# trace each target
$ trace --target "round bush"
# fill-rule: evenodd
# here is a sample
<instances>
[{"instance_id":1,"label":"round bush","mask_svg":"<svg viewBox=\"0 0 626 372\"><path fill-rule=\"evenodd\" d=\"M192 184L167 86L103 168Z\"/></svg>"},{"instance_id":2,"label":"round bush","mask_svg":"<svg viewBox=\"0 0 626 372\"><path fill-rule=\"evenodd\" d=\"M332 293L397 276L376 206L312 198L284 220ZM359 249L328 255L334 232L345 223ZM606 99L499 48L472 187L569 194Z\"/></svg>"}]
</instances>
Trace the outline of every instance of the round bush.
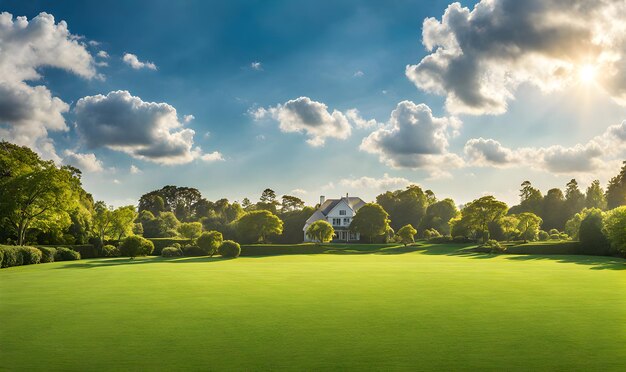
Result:
<instances>
[{"instance_id":1,"label":"round bush","mask_svg":"<svg viewBox=\"0 0 626 372\"><path fill-rule=\"evenodd\" d=\"M603 230L604 223L603 222L603 217L601 212L595 212L587 215L581 222L579 230L579 239L581 246L581 250L583 254L592 255L608 255L610 252L610 243Z\"/></svg>"},{"instance_id":2,"label":"round bush","mask_svg":"<svg viewBox=\"0 0 626 372\"><path fill-rule=\"evenodd\" d=\"M550 234L550 240L560 240L560 234L556 233L557 234Z\"/></svg>"},{"instance_id":3,"label":"round bush","mask_svg":"<svg viewBox=\"0 0 626 372\"><path fill-rule=\"evenodd\" d=\"M56 253L56 249L51 247L38 247L42 254L41 263L45 263L54 262L54 257Z\"/></svg>"},{"instance_id":4,"label":"round bush","mask_svg":"<svg viewBox=\"0 0 626 372\"><path fill-rule=\"evenodd\" d=\"M239 244L231 240L227 240L222 242L218 249L218 252L222 257L235 258L239 256L241 252L241 249Z\"/></svg>"},{"instance_id":5,"label":"round bush","mask_svg":"<svg viewBox=\"0 0 626 372\"><path fill-rule=\"evenodd\" d=\"M79 253L71 249L64 247L58 247L57 246L56 251L54 258L55 261L67 261L80 260L81 257Z\"/></svg>"},{"instance_id":6,"label":"round bush","mask_svg":"<svg viewBox=\"0 0 626 372\"><path fill-rule=\"evenodd\" d=\"M124 239L119 248L121 255L133 258L139 256L145 256L151 254L154 250L154 244L149 240L139 236L135 235L128 237Z\"/></svg>"},{"instance_id":7,"label":"round bush","mask_svg":"<svg viewBox=\"0 0 626 372\"><path fill-rule=\"evenodd\" d=\"M112 245L106 245L102 247L102 255L105 257L120 257L121 255L120 249Z\"/></svg>"},{"instance_id":8,"label":"round bush","mask_svg":"<svg viewBox=\"0 0 626 372\"><path fill-rule=\"evenodd\" d=\"M180 243L174 243L170 246L172 247L180 250L182 247Z\"/></svg>"},{"instance_id":9,"label":"round bush","mask_svg":"<svg viewBox=\"0 0 626 372\"><path fill-rule=\"evenodd\" d=\"M558 234L560 233L557 229L553 228L554 229L550 229L549 232L550 235Z\"/></svg>"},{"instance_id":10,"label":"round bush","mask_svg":"<svg viewBox=\"0 0 626 372\"><path fill-rule=\"evenodd\" d=\"M197 239L196 244L203 250L204 254L211 255L216 253L219 247L223 241L223 237L221 233L217 231L210 231L202 233Z\"/></svg>"},{"instance_id":11,"label":"round bush","mask_svg":"<svg viewBox=\"0 0 626 372\"><path fill-rule=\"evenodd\" d=\"M2 267L2 265L4 258L4 252L1 248L0 251L0 267Z\"/></svg>"},{"instance_id":12,"label":"round bush","mask_svg":"<svg viewBox=\"0 0 626 372\"><path fill-rule=\"evenodd\" d=\"M41 262L42 254L42 253L39 249L32 247L20 247L20 253L22 254L23 260L23 264L26 265L33 264L37 264Z\"/></svg>"},{"instance_id":13,"label":"round bush","mask_svg":"<svg viewBox=\"0 0 626 372\"><path fill-rule=\"evenodd\" d=\"M179 248L173 247L166 247L162 249L161 253L162 257L177 257L182 256L182 252Z\"/></svg>"},{"instance_id":14,"label":"round bush","mask_svg":"<svg viewBox=\"0 0 626 372\"><path fill-rule=\"evenodd\" d=\"M182 249L184 256L201 256L206 255L205 251L198 246L196 245L187 245L182 248Z\"/></svg>"},{"instance_id":15,"label":"round bush","mask_svg":"<svg viewBox=\"0 0 626 372\"><path fill-rule=\"evenodd\" d=\"M490 249L492 254L496 254L505 253L506 251L506 247L502 246L498 241L494 240L488 240L481 246L484 248Z\"/></svg>"},{"instance_id":16,"label":"round bush","mask_svg":"<svg viewBox=\"0 0 626 372\"><path fill-rule=\"evenodd\" d=\"M541 230L540 230L538 234L538 239L541 241L545 241L549 240L550 236L547 231Z\"/></svg>"}]
</instances>

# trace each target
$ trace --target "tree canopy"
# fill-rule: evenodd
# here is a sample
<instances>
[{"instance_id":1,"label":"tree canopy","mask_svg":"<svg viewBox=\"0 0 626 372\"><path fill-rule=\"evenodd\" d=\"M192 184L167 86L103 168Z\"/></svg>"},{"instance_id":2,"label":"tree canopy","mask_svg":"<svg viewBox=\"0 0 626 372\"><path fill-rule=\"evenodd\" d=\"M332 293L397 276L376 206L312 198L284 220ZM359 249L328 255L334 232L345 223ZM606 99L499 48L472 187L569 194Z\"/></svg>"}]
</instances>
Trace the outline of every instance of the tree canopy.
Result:
<instances>
[{"instance_id":1,"label":"tree canopy","mask_svg":"<svg viewBox=\"0 0 626 372\"><path fill-rule=\"evenodd\" d=\"M362 206L355 215L350 225L351 230L359 233L368 238L369 238L370 242L376 237L382 236L387 233L390 227L389 222L389 214L379 204L373 203L369 203Z\"/></svg>"}]
</instances>

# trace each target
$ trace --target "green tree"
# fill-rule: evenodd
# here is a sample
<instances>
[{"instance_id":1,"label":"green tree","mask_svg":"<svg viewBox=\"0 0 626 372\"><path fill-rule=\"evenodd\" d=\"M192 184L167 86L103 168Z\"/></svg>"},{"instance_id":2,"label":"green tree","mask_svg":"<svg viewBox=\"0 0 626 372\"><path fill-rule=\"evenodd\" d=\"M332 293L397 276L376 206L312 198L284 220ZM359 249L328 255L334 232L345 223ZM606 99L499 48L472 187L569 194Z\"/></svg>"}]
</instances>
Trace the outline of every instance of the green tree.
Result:
<instances>
[{"instance_id":1,"label":"green tree","mask_svg":"<svg viewBox=\"0 0 626 372\"><path fill-rule=\"evenodd\" d=\"M626 161L624 161L620 173L609 181L606 192L607 208L612 209L616 208L620 206L626 205Z\"/></svg>"},{"instance_id":2,"label":"green tree","mask_svg":"<svg viewBox=\"0 0 626 372\"><path fill-rule=\"evenodd\" d=\"M429 204L429 198L418 185L411 185L403 190L389 191L379 195L376 198L376 203L379 205L388 213L391 220L391 226L395 231L407 224L414 226L419 226L422 219L426 213L427 208ZM430 201L437 200L431 192Z\"/></svg>"},{"instance_id":3,"label":"green tree","mask_svg":"<svg viewBox=\"0 0 626 372\"><path fill-rule=\"evenodd\" d=\"M542 223L542 219L538 216L533 213L528 212L524 212L517 215L516 216L519 221L517 229L518 229L520 233L520 237L525 241L533 241L538 239L538 234Z\"/></svg>"},{"instance_id":4,"label":"green tree","mask_svg":"<svg viewBox=\"0 0 626 372\"><path fill-rule=\"evenodd\" d=\"M217 251L219 247L223 241L223 236L220 232L216 231L208 231L210 232L205 232L200 235L197 239L196 243L204 253L213 256Z\"/></svg>"},{"instance_id":5,"label":"green tree","mask_svg":"<svg viewBox=\"0 0 626 372\"><path fill-rule=\"evenodd\" d=\"M451 219L457 216L459 212L453 200L449 198L429 204L425 215L422 219L419 226L421 231L425 231L429 229L434 229L443 235L450 235L450 227L449 223Z\"/></svg>"},{"instance_id":6,"label":"green tree","mask_svg":"<svg viewBox=\"0 0 626 372\"><path fill-rule=\"evenodd\" d=\"M556 187L548 191L543 200L542 211L539 215L542 218L544 230L555 229L562 231L568 218L568 213L566 210L565 198L562 191Z\"/></svg>"},{"instance_id":7,"label":"green tree","mask_svg":"<svg viewBox=\"0 0 626 372\"><path fill-rule=\"evenodd\" d=\"M319 243L325 243L331 241L335 233L334 229L331 224L324 220L319 220L314 222L306 229L306 234L308 238L315 241Z\"/></svg>"},{"instance_id":8,"label":"green tree","mask_svg":"<svg viewBox=\"0 0 626 372\"><path fill-rule=\"evenodd\" d=\"M509 212L512 214L525 212L529 212L534 213L537 215L541 215L542 207L543 197L540 191L532 186L531 181L525 181L521 184L520 197L520 202L519 206L513 207L516 210Z\"/></svg>"},{"instance_id":9,"label":"green tree","mask_svg":"<svg viewBox=\"0 0 626 372\"><path fill-rule=\"evenodd\" d=\"M598 255L608 255L610 250L610 244L603 230L603 214L599 209L590 210L580 224L579 239L583 254Z\"/></svg>"},{"instance_id":10,"label":"green tree","mask_svg":"<svg viewBox=\"0 0 626 372\"><path fill-rule=\"evenodd\" d=\"M499 223L501 227L506 240L512 240L516 238L520 233L519 228L520 222L519 218L515 215L508 215L500 218Z\"/></svg>"},{"instance_id":11,"label":"green tree","mask_svg":"<svg viewBox=\"0 0 626 372\"><path fill-rule=\"evenodd\" d=\"M142 237L136 235L132 235L124 239L120 245L120 253L124 256L131 257L129 258L133 259L138 256L145 256L151 254L154 250L154 244L150 241Z\"/></svg>"},{"instance_id":12,"label":"green tree","mask_svg":"<svg viewBox=\"0 0 626 372\"><path fill-rule=\"evenodd\" d=\"M277 214L277 207L279 204L275 191L267 187L261 194L259 202L257 202L255 209L260 210L265 210L269 211L273 214Z\"/></svg>"},{"instance_id":13,"label":"green tree","mask_svg":"<svg viewBox=\"0 0 626 372\"><path fill-rule=\"evenodd\" d=\"M26 234L31 229L38 229L42 231L48 231L54 228L64 230L69 227L71 223L70 212L76 209L78 202L78 194L81 189L80 178L80 172L73 167L65 167L57 168L52 161L43 161L28 148L14 145L7 142L0 142L0 198L0 213L2 224L14 231L19 245L23 245L27 238Z\"/></svg>"},{"instance_id":14,"label":"green tree","mask_svg":"<svg viewBox=\"0 0 626 372\"><path fill-rule=\"evenodd\" d=\"M315 209L311 207L306 206L300 210L296 210L279 214L279 218L284 222L283 229L283 233L275 238L276 243L286 244L301 243L303 240L303 233L302 229L308 219L315 211Z\"/></svg>"},{"instance_id":15,"label":"green tree","mask_svg":"<svg viewBox=\"0 0 626 372\"><path fill-rule=\"evenodd\" d=\"M573 216L566 222L564 232L570 237L574 240L579 240L579 233L581 222L591 213L596 213L600 214L603 212L597 208L584 208L583 210Z\"/></svg>"},{"instance_id":16,"label":"green tree","mask_svg":"<svg viewBox=\"0 0 626 372\"><path fill-rule=\"evenodd\" d=\"M414 237L417 233L417 231L412 225L408 224L398 230L397 235L400 239L400 240L405 246L408 244L414 243Z\"/></svg>"},{"instance_id":17,"label":"green tree","mask_svg":"<svg viewBox=\"0 0 626 372\"><path fill-rule=\"evenodd\" d=\"M503 202L497 200L492 196L485 196L468 203L461 211L462 216L461 218L469 231L473 231L475 235L482 237L483 241L488 240L488 231L489 223L497 221L507 212L508 206Z\"/></svg>"},{"instance_id":18,"label":"green tree","mask_svg":"<svg viewBox=\"0 0 626 372\"><path fill-rule=\"evenodd\" d=\"M606 212L604 223L604 229L613 249L618 251L623 254L626 253L626 206L622 206Z\"/></svg>"},{"instance_id":19,"label":"green tree","mask_svg":"<svg viewBox=\"0 0 626 372\"><path fill-rule=\"evenodd\" d=\"M581 192L575 179L571 179L566 185L565 198L566 220L575 214L581 211L585 206L585 195Z\"/></svg>"},{"instance_id":20,"label":"green tree","mask_svg":"<svg viewBox=\"0 0 626 372\"><path fill-rule=\"evenodd\" d=\"M267 210L257 210L245 214L236 221L238 233L245 239L249 239L254 242L267 242L267 238L271 235L278 235L282 234L283 228L283 221L279 219L276 215Z\"/></svg>"},{"instance_id":21,"label":"green tree","mask_svg":"<svg viewBox=\"0 0 626 372\"><path fill-rule=\"evenodd\" d=\"M165 231L164 235L169 237L177 235L177 231L180 224L180 222L176 216L173 212L162 212L157 218L162 221L162 226Z\"/></svg>"},{"instance_id":22,"label":"green tree","mask_svg":"<svg viewBox=\"0 0 626 372\"><path fill-rule=\"evenodd\" d=\"M373 238L386 234L390 226L389 214L379 204L373 203L369 203L362 206L356 213L350 225L350 229L363 235L364 236L369 238L370 244L373 240Z\"/></svg>"},{"instance_id":23,"label":"green tree","mask_svg":"<svg viewBox=\"0 0 626 372\"><path fill-rule=\"evenodd\" d=\"M585 203L586 207L592 209L597 208L604 211L607 207L607 203L605 195L603 190L598 180L594 180L591 184L586 190Z\"/></svg>"},{"instance_id":24,"label":"green tree","mask_svg":"<svg viewBox=\"0 0 626 372\"><path fill-rule=\"evenodd\" d=\"M282 198L281 209L281 213L289 212L290 211L300 210L305 207L303 206L305 205L304 201L297 197L288 195L283 195Z\"/></svg>"},{"instance_id":25,"label":"green tree","mask_svg":"<svg viewBox=\"0 0 626 372\"><path fill-rule=\"evenodd\" d=\"M199 222L187 222L181 223L178 227L178 232L182 237L193 240L200 236L202 232L202 224Z\"/></svg>"},{"instance_id":26,"label":"green tree","mask_svg":"<svg viewBox=\"0 0 626 372\"><path fill-rule=\"evenodd\" d=\"M112 220L111 233L119 240L126 236L132 235L133 233L134 221L138 215L136 211L134 206L130 205L121 207L120 207L112 211Z\"/></svg>"}]
</instances>

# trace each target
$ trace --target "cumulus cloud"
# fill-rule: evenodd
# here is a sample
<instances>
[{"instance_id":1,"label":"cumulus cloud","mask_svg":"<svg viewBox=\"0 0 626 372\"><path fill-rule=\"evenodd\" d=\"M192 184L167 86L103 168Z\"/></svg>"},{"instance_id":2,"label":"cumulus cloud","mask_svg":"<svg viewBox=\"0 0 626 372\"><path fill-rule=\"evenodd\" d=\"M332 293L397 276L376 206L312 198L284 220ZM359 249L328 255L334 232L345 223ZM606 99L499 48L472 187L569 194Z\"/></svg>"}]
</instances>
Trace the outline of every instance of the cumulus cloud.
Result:
<instances>
[{"instance_id":1,"label":"cumulus cloud","mask_svg":"<svg viewBox=\"0 0 626 372\"><path fill-rule=\"evenodd\" d=\"M513 99L516 88L523 83L529 83L545 91L561 89L577 82L581 70L589 67L601 71L599 83L619 102L626 105L626 70L622 68L626 54L626 40L625 25L621 16L626 12L626 1L586 0L526 0L482 0L471 10L457 2L449 5L441 19L428 18L423 22L422 42L430 53L417 64L406 66L406 76L419 88L432 93L446 96L446 108L453 113L482 114L500 114L506 112L508 102Z\"/></svg>"},{"instance_id":2,"label":"cumulus cloud","mask_svg":"<svg viewBox=\"0 0 626 372\"><path fill-rule=\"evenodd\" d=\"M91 153L77 153L70 150L65 150L64 153L63 164L74 166L84 172L96 173L101 172L104 170L103 164L100 160L96 158L95 154Z\"/></svg>"},{"instance_id":3,"label":"cumulus cloud","mask_svg":"<svg viewBox=\"0 0 626 372\"><path fill-rule=\"evenodd\" d=\"M200 158L204 161L207 162L224 161L224 159L222 154L216 151L214 151L214 152L202 155Z\"/></svg>"},{"instance_id":4,"label":"cumulus cloud","mask_svg":"<svg viewBox=\"0 0 626 372\"><path fill-rule=\"evenodd\" d=\"M568 174L580 174L596 172L606 168L608 164L612 165L623 157L626 146L626 120L620 124L611 126L602 134L591 139L587 142L568 147L560 145L556 145L545 147L524 147L516 149L509 149L496 140L479 138L469 140L466 144L464 150L469 165L484 167L513 167L524 166L553 173Z\"/></svg>"},{"instance_id":5,"label":"cumulus cloud","mask_svg":"<svg viewBox=\"0 0 626 372\"><path fill-rule=\"evenodd\" d=\"M134 54L129 53L125 53L122 59L123 61L134 69L141 69L146 68L152 70L156 70L157 66L153 63L148 61L144 62L140 61L136 55Z\"/></svg>"},{"instance_id":6,"label":"cumulus cloud","mask_svg":"<svg viewBox=\"0 0 626 372\"><path fill-rule=\"evenodd\" d=\"M354 179L341 179L338 183L342 186L358 190L366 190L370 189L379 190L387 190L403 188L412 184L408 179L400 177L391 177L386 172L382 178L375 178L366 176Z\"/></svg>"},{"instance_id":7,"label":"cumulus cloud","mask_svg":"<svg viewBox=\"0 0 626 372\"><path fill-rule=\"evenodd\" d=\"M345 139L350 136L352 127L349 120L344 113L334 109L332 113L328 111L328 107L323 103L314 101L307 97L300 97L266 109L261 107L250 112L255 120L261 120L269 118L278 121L280 130L287 133L305 133L309 138L306 142L313 146L320 146L324 145L327 138Z\"/></svg>"},{"instance_id":8,"label":"cumulus cloud","mask_svg":"<svg viewBox=\"0 0 626 372\"><path fill-rule=\"evenodd\" d=\"M129 171L132 174L138 174L142 173L142 170L137 167L138 166L132 165L131 164Z\"/></svg>"},{"instance_id":9,"label":"cumulus cloud","mask_svg":"<svg viewBox=\"0 0 626 372\"><path fill-rule=\"evenodd\" d=\"M375 127L378 123L373 119L367 120L361 117L359 111L356 109L350 109L346 111L345 116L358 128L365 129Z\"/></svg>"},{"instance_id":10,"label":"cumulus cloud","mask_svg":"<svg viewBox=\"0 0 626 372\"><path fill-rule=\"evenodd\" d=\"M45 158L61 162L61 158L56 152L53 141L47 136L49 131L68 131L63 114L69 110L69 106L58 97L54 97L48 88L42 85L32 85L27 83L41 80L40 68L45 66L62 69L86 79L98 78L94 59L78 36L70 33L67 23L63 21L57 23L51 14L41 13L29 21L26 17L18 17L14 19L12 13L2 12L0 18L0 138L31 147Z\"/></svg>"},{"instance_id":11,"label":"cumulus cloud","mask_svg":"<svg viewBox=\"0 0 626 372\"><path fill-rule=\"evenodd\" d=\"M262 63L257 61L253 61L255 62L251 62L250 67L251 69L259 71L263 70L262 65Z\"/></svg>"},{"instance_id":12,"label":"cumulus cloud","mask_svg":"<svg viewBox=\"0 0 626 372\"><path fill-rule=\"evenodd\" d=\"M108 53L106 51L102 50L97 53L97 56L101 58L108 59L110 57Z\"/></svg>"},{"instance_id":13,"label":"cumulus cloud","mask_svg":"<svg viewBox=\"0 0 626 372\"><path fill-rule=\"evenodd\" d=\"M215 161L220 155L216 152L209 154L203 154L201 148L193 146L194 131L189 128L184 128L184 123L179 120L176 109L172 106L166 103L145 102L139 97L133 96L127 91L111 91L106 96L102 95L82 97L75 106L76 130L89 148L105 147L114 150L124 152L136 158L150 161L161 164L181 164L188 163L196 159L208 161Z\"/></svg>"},{"instance_id":14,"label":"cumulus cloud","mask_svg":"<svg viewBox=\"0 0 626 372\"><path fill-rule=\"evenodd\" d=\"M381 161L395 168L410 168L415 169L422 168L428 170L432 175L443 176L448 173L442 169L459 168L463 163L461 158L455 154L448 152L448 140L458 129L461 124L459 120L453 117L438 118L433 116L431 109L425 104L416 104L410 101L402 101L392 112L389 120L385 125L374 131L363 140L360 146L362 151L378 155Z\"/></svg>"},{"instance_id":15,"label":"cumulus cloud","mask_svg":"<svg viewBox=\"0 0 626 372\"><path fill-rule=\"evenodd\" d=\"M298 195L305 195L309 193L306 190L302 189L293 189L292 191L291 189L291 194Z\"/></svg>"},{"instance_id":16,"label":"cumulus cloud","mask_svg":"<svg viewBox=\"0 0 626 372\"><path fill-rule=\"evenodd\" d=\"M353 77L359 78L360 77L364 76L364 72L360 70L356 71L353 75Z\"/></svg>"}]
</instances>

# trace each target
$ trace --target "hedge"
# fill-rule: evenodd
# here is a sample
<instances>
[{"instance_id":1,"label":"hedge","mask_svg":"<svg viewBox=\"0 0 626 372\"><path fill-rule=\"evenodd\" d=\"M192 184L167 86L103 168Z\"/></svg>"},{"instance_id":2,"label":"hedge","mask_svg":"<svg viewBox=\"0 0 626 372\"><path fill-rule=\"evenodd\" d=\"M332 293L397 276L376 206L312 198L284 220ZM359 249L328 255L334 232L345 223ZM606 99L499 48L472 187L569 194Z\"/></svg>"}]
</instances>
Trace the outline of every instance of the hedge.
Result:
<instances>
[{"instance_id":1,"label":"hedge","mask_svg":"<svg viewBox=\"0 0 626 372\"><path fill-rule=\"evenodd\" d=\"M50 247L36 247L42 252L42 256L41 263L45 263L54 262L54 257L56 253L56 248Z\"/></svg>"},{"instance_id":2,"label":"hedge","mask_svg":"<svg viewBox=\"0 0 626 372\"><path fill-rule=\"evenodd\" d=\"M328 246L309 244L281 245L263 244L255 245L241 245L241 251L240 256L261 256L278 255L301 254L316 254L325 253L329 248Z\"/></svg>"},{"instance_id":3,"label":"hedge","mask_svg":"<svg viewBox=\"0 0 626 372\"><path fill-rule=\"evenodd\" d=\"M154 250L151 255L160 256L163 248L169 247L173 246L173 244L177 243L183 246L193 243L191 239L177 238L145 238L151 241L154 245Z\"/></svg>"},{"instance_id":4,"label":"hedge","mask_svg":"<svg viewBox=\"0 0 626 372\"><path fill-rule=\"evenodd\" d=\"M81 258L97 258L102 257L102 253L92 244L86 244L82 245L38 245L35 247L55 247L53 248L59 247L68 248L77 252L80 254Z\"/></svg>"},{"instance_id":5,"label":"hedge","mask_svg":"<svg viewBox=\"0 0 626 372\"><path fill-rule=\"evenodd\" d=\"M550 255L576 255L581 254L581 247L578 241L550 241L546 242L534 242L523 244L507 247L507 253L514 254L527 254Z\"/></svg>"},{"instance_id":6,"label":"hedge","mask_svg":"<svg viewBox=\"0 0 626 372\"><path fill-rule=\"evenodd\" d=\"M0 245L0 267L5 268L15 266L34 264L40 263L42 258L42 252L37 248L25 246L12 246Z\"/></svg>"}]
</instances>

